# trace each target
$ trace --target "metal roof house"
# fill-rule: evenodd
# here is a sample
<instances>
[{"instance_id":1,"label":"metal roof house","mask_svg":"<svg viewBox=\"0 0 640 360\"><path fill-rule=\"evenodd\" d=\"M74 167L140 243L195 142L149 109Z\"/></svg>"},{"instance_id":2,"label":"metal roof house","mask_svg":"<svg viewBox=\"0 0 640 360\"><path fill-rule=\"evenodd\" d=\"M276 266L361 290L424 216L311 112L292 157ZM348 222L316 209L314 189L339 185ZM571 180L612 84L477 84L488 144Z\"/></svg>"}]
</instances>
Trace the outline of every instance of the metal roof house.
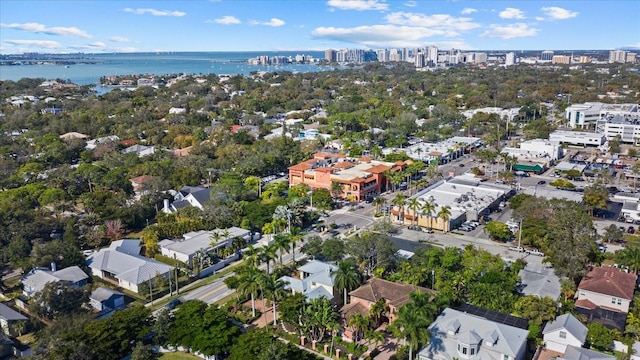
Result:
<instances>
[{"instance_id":1,"label":"metal roof house","mask_svg":"<svg viewBox=\"0 0 640 360\"><path fill-rule=\"evenodd\" d=\"M99 287L92 292L90 296L90 303L93 308L101 312L109 312L113 310L118 309L124 306L125 304L124 294L118 291L102 287Z\"/></svg>"},{"instance_id":2,"label":"metal roof house","mask_svg":"<svg viewBox=\"0 0 640 360\"><path fill-rule=\"evenodd\" d=\"M204 230L186 233L184 234L182 239L165 239L159 242L161 254L167 257L179 260L193 267L192 260L195 254L200 250L207 252L214 251L221 248L229 247L233 242L235 238L242 238L248 241L252 241L252 236L251 231L237 227L231 227L227 229L216 229L209 231Z\"/></svg>"},{"instance_id":3,"label":"metal roof house","mask_svg":"<svg viewBox=\"0 0 640 360\"><path fill-rule=\"evenodd\" d=\"M300 279L287 276L285 276L280 279L286 282L285 289L290 290L294 293L300 293L304 295L307 301L312 299L324 297L329 300L334 299L334 283L336 266L324 263L320 261L314 260L302 266L297 269L300 275Z\"/></svg>"},{"instance_id":4,"label":"metal roof house","mask_svg":"<svg viewBox=\"0 0 640 360\"><path fill-rule=\"evenodd\" d=\"M460 359L496 359L521 360L525 357L528 333L526 320L508 315L473 307L469 307L470 312L455 310L447 307L428 328L432 335L429 344L418 352L418 360L451 360L455 358Z\"/></svg>"},{"instance_id":5,"label":"metal roof house","mask_svg":"<svg viewBox=\"0 0 640 360\"><path fill-rule=\"evenodd\" d=\"M139 292L139 285L158 276L163 276L168 278L173 267L157 261L139 255L140 249L138 239L127 239L112 242L109 248L102 249L88 257L87 264L91 269L93 275L114 283L121 287L137 293Z\"/></svg>"},{"instance_id":6,"label":"metal roof house","mask_svg":"<svg viewBox=\"0 0 640 360\"><path fill-rule=\"evenodd\" d=\"M65 282L70 285L76 287L83 287L87 282L89 276L77 266L73 266L60 270L55 271L55 265L53 271L46 268L34 268L22 277L21 282L23 285L23 294L27 297L31 297L42 290L48 282Z\"/></svg>"},{"instance_id":7,"label":"metal roof house","mask_svg":"<svg viewBox=\"0 0 640 360\"><path fill-rule=\"evenodd\" d=\"M13 336L15 335L10 325L11 323L19 321L24 321L29 320L24 316L3 303L0 303L0 329L5 335L9 336Z\"/></svg>"}]
</instances>

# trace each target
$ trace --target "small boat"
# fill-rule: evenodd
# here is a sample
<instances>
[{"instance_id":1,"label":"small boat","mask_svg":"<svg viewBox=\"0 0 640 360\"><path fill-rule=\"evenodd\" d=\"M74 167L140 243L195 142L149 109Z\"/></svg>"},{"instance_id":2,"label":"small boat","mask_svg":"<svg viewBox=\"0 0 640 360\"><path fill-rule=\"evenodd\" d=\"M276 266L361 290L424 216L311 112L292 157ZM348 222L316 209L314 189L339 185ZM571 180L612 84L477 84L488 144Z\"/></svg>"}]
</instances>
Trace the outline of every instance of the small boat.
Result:
<instances>
[{"instance_id":1,"label":"small boat","mask_svg":"<svg viewBox=\"0 0 640 360\"><path fill-rule=\"evenodd\" d=\"M70 68L70 65L66 65L65 68Z\"/></svg>"}]
</instances>

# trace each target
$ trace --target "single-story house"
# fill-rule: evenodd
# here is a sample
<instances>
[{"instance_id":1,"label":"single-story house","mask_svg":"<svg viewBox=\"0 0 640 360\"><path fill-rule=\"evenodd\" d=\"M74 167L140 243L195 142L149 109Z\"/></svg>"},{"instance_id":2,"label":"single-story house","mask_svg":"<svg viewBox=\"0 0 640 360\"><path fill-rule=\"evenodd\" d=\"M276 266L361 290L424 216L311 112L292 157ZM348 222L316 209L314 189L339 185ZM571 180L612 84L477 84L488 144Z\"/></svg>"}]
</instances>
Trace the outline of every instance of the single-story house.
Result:
<instances>
[{"instance_id":1,"label":"single-story house","mask_svg":"<svg viewBox=\"0 0 640 360\"><path fill-rule=\"evenodd\" d=\"M118 309L124 307L125 303L124 294L118 291L102 287L99 287L92 292L90 296L90 303L93 308L101 312L106 312Z\"/></svg>"},{"instance_id":2,"label":"single-story house","mask_svg":"<svg viewBox=\"0 0 640 360\"><path fill-rule=\"evenodd\" d=\"M21 278L21 282L23 285L23 294L27 297L33 297L38 292L42 291L47 283L52 282L65 282L71 286L76 287L81 287L86 285L89 276L77 266L73 266L60 270L55 270L55 264L53 264L53 269L51 270L44 268L35 268L30 271Z\"/></svg>"},{"instance_id":3,"label":"single-story house","mask_svg":"<svg viewBox=\"0 0 640 360\"><path fill-rule=\"evenodd\" d=\"M28 318L3 303L0 303L0 328L6 336L15 336L17 335L13 329L12 324L22 321L27 321Z\"/></svg>"},{"instance_id":4,"label":"single-story house","mask_svg":"<svg viewBox=\"0 0 640 360\"><path fill-rule=\"evenodd\" d=\"M150 146L141 145L137 144L139 145L134 145L126 148L122 150L122 153L126 154L131 153L136 153L138 157L143 157L149 155L151 155L155 153L155 146L152 145Z\"/></svg>"},{"instance_id":5,"label":"single-story house","mask_svg":"<svg viewBox=\"0 0 640 360\"><path fill-rule=\"evenodd\" d=\"M177 259L193 267L192 260L195 254L199 251L211 252L221 248L225 248L231 246L235 238L241 238L249 242L252 240L252 236L251 231L237 227L231 227L227 229L217 229L209 231L204 230L187 233L183 235L182 239L165 239L159 242L161 254L172 259Z\"/></svg>"},{"instance_id":6,"label":"single-story house","mask_svg":"<svg viewBox=\"0 0 640 360\"><path fill-rule=\"evenodd\" d=\"M149 259L140 255L140 240L136 239L126 239L112 242L110 247L101 250L93 254L87 258L87 264L91 269L93 275L116 284L121 287L137 293L141 284L158 276L169 278L173 267L152 259Z\"/></svg>"}]
</instances>

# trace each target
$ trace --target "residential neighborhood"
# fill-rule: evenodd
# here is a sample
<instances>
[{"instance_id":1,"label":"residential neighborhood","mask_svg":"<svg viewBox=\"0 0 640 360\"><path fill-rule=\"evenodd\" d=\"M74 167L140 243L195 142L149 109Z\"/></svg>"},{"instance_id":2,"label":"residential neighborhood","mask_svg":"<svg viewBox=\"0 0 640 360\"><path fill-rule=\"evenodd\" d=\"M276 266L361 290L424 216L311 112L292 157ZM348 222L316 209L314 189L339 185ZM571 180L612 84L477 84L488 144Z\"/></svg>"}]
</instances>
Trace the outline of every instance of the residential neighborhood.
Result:
<instances>
[{"instance_id":1,"label":"residential neighborhood","mask_svg":"<svg viewBox=\"0 0 640 360\"><path fill-rule=\"evenodd\" d=\"M0 111L0 223L5 230L0 237L0 358L67 359L159 359L181 356L208 359L395 359L446 360L461 359L534 360L633 359L640 346L640 308L635 300L640 269L639 108L640 79L632 64L532 64L491 68L472 66L418 71L409 64L375 64L318 73L258 72L247 75L108 76L105 81L132 89L111 88L101 95L86 87L54 87L49 79L2 81ZM610 84L598 86L593 77L603 77L602 66L617 72L606 76Z\"/></svg>"}]
</instances>

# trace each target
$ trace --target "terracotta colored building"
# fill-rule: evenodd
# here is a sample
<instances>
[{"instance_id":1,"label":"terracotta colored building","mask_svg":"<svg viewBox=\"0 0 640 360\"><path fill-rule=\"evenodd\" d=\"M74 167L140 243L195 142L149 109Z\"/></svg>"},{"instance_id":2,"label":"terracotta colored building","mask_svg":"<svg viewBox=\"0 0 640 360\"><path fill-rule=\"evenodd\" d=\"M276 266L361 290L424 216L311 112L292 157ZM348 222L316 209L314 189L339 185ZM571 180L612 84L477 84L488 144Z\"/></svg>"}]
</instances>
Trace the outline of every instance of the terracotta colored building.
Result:
<instances>
[{"instance_id":1,"label":"terracotta colored building","mask_svg":"<svg viewBox=\"0 0 640 360\"><path fill-rule=\"evenodd\" d=\"M398 309L410 301L409 294L418 291L434 296L436 291L423 287L385 280L377 278L371 278L362 285L349 293L350 299L350 303L344 306L340 309L343 324L348 324L350 317L354 314L359 313L368 318L371 306L379 300L383 299L390 310L384 315L390 324L395 320ZM344 328L343 337L348 340L353 339L353 330L345 325Z\"/></svg>"},{"instance_id":2,"label":"terracotta colored building","mask_svg":"<svg viewBox=\"0 0 640 360\"><path fill-rule=\"evenodd\" d=\"M332 183L337 182L343 184L343 191L339 197L355 201L361 201L375 196L385 191L389 186L385 173L387 171L396 172L404 169L406 163L402 162L393 163L374 160L368 157L354 158L348 158L342 154L337 154L320 152L315 154L311 159L289 167L289 182L290 186L302 183L307 184L311 189L323 188L331 191Z\"/></svg>"}]
</instances>

